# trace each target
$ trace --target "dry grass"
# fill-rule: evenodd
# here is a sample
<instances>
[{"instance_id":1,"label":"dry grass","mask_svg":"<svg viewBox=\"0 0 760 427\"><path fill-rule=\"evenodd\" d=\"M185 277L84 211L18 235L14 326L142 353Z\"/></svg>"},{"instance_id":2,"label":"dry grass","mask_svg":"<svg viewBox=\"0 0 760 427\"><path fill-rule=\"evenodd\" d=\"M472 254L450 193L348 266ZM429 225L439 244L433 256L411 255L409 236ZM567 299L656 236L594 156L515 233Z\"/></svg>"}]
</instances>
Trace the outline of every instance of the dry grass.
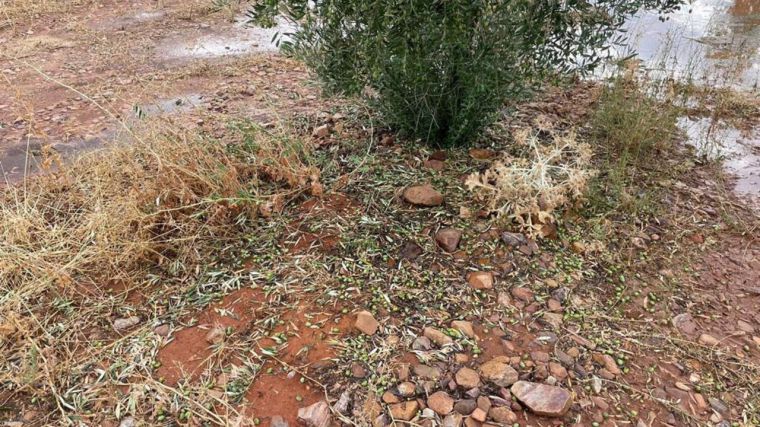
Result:
<instances>
[{"instance_id":1,"label":"dry grass","mask_svg":"<svg viewBox=\"0 0 760 427\"><path fill-rule=\"evenodd\" d=\"M45 14L56 13L65 13L76 7L89 3L91 0L0 0L0 30L5 26L11 26L24 21L30 20Z\"/></svg>"},{"instance_id":2,"label":"dry grass","mask_svg":"<svg viewBox=\"0 0 760 427\"><path fill-rule=\"evenodd\" d=\"M309 155L298 142L248 125L227 145L185 133L163 134L156 132L140 137L141 142L117 145L101 152L89 154L67 167L50 158L49 164L58 163L60 169L28 180L22 185L8 187L0 193L0 316L0 358L3 362L0 379L8 391L43 397L53 393L62 415L70 408L77 412L101 397L104 390L89 390L92 380L75 373L101 363L105 354L85 336L120 309L109 295L110 290L144 288L166 279L192 286L191 279L214 258L216 251L253 229L267 216L274 215L280 197L319 188L318 176L304 161ZM158 349L156 341L128 335L111 343L107 356L147 359ZM151 368L133 360L125 365L130 371ZM80 389L79 404L65 390Z\"/></svg>"}]
</instances>

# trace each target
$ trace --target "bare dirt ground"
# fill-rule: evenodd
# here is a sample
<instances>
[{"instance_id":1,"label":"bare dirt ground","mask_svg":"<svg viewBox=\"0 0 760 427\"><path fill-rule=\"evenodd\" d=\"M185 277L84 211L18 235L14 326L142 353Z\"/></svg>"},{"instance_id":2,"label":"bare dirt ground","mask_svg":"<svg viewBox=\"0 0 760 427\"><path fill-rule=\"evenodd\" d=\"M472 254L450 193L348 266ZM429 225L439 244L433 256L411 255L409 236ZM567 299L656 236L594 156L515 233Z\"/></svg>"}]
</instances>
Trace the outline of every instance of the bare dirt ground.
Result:
<instances>
[{"instance_id":1,"label":"bare dirt ground","mask_svg":"<svg viewBox=\"0 0 760 427\"><path fill-rule=\"evenodd\" d=\"M664 155L669 171L641 177L659 200L655 215L631 217L582 209L567 214L548 239L514 243L463 187L462 177L485 168L499 146L442 153L397 140L367 119L365 111L321 98L303 65L272 52L271 33L243 28L237 11L215 10L206 2L103 1L78 3L61 11L30 16L0 27L0 162L8 185L22 185L26 173L54 172L50 152L66 157L141 137L133 130L156 118L167 132L181 128L224 140L233 121L246 121L268 128L288 120L317 153L324 190L320 197L299 192L281 203L279 216L219 249L219 259L208 260L196 282L169 280L103 284L95 288L73 284L29 299L26 312L0 319L4 390L0 390L0 421L9 426L76 425L298 425L298 410L326 400L334 423L362 425L594 425L613 426L758 425L760 418L760 251L757 214L734 196L718 165L695 162L691 151L678 144ZM495 359L525 381L555 385L570 392L573 404L559 417L541 416L510 394L508 385L487 381L482 366ZM519 127L541 114L562 125L583 123L599 98L594 84L551 92L505 121ZM412 205L401 196L405 186L429 182L443 195L443 202L427 208ZM357 313L366 310L380 323L373 333L357 331ZM463 232L449 251L435 238L444 227ZM65 330L63 321L86 309L100 316ZM480 372L480 384L468 386L457 375L465 366ZM484 287L468 280L470 272L486 272L494 283ZM443 390L455 407L441 409L431 396Z\"/></svg>"}]
</instances>

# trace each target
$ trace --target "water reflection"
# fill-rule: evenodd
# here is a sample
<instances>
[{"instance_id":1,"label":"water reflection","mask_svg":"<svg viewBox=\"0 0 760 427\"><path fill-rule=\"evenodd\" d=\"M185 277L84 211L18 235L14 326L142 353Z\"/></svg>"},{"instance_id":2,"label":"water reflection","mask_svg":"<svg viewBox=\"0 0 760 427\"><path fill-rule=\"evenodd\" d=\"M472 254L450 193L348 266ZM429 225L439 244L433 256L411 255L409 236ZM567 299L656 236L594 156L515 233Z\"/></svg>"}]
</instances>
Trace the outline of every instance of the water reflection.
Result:
<instances>
[{"instance_id":1,"label":"water reflection","mask_svg":"<svg viewBox=\"0 0 760 427\"><path fill-rule=\"evenodd\" d=\"M737 87L752 90L757 89L760 81L760 0L695 0L670 16L664 23L657 13L643 13L638 15L627 24L626 29L629 34L630 48L636 51L646 67L656 72L665 73L679 79L691 78L713 85Z\"/></svg>"}]
</instances>

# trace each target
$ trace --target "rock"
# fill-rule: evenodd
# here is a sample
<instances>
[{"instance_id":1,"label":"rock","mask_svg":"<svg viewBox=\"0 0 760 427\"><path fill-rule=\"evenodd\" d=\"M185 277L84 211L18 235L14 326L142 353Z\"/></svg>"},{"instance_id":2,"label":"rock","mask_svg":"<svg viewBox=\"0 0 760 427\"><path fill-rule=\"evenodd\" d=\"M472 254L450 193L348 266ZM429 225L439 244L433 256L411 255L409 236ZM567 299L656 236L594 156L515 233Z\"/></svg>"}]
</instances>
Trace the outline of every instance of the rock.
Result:
<instances>
[{"instance_id":1,"label":"rock","mask_svg":"<svg viewBox=\"0 0 760 427\"><path fill-rule=\"evenodd\" d=\"M170 328L168 324L163 324L154 328L154 333L159 336L163 337L167 337L168 336L170 332Z\"/></svg>"},{"instance_id":2,"label":"rock","mask_svg":"<svg viewBox=\"0 0 760 427\"><path fill-rule=\"evenodd\" d=\"M553 362L549 362L549 368L550 374L559 380L564 380L568 375L566 368L559 363Z\"/></svg>"},{"instance_id":3,"label":"rock","mask_svg":"<svg viewBox=\"0 0 760 427\"><path fill-rule=\"evenodd\" d=\"M399 255L401 259L413 260L420 256L423 252L423 250L417 243L409 241L405 243L405 244L400 251Z\"/></svg>"},{"instance_id":4,"label":"rock","mask_svg":"<svg viewBox=\"0 0 760 427\"><path fill-rule=\"evenodd\" d=\"M356 362L353 362L351 366L351 372L353 377L356 378L364 378L367 374L366 370L365 369L360 363Z\"/></svg>"},{"instance_id":5,"label":"rock","mask_svg":"<svg viewBox=\"0 0 760 427\"><path fill-rule=\"evenodd\" d=\"M137 425L135 420L132 416L127 416L120 421L119 427L134 427Z\"/></svg>"},{"instance_id":6,"label":"rock","mask_svg":"<svg viewBox=\"0 0 760 427\"><path fill-rule=\"evenodd\" d=\"M460 365L468 362L469 361L469 357L467 354L463 353L456 353L454 356L455 363L460 364Z\"/></svg>"},{"instance_id":7,"label":"rock","mask_svg":"<svg viewBox=\"0 0 760 427\"><path fill-rule=\"evenodd\" d=\"M210 344L218 344L224 341L226 334L225 329L220 326L214 326L209 330L205 336L205 340Z\"/></svg>"},{"instance_id":8,"label":"rock","mask_svg":"<svg viewBox=\"0 0 760 427\"><path fill-rule=\"evenodd\" d=\"M308 427L329 427L332 422L332 416L329 404L325 401L320 401L312 405L299 409L297 417L299 421L303 423Z\"/></svg>"},{"instance_id":9,"label":"rock","mask_svg":"<svg viewBox=\"0 0 760 427\"><path fill-rule=\"evenodd\" d=\"M517 416L509 407L503 406L498 407L493 407L489 410L488 414L491 419L496 422L501 424L510 425L514 424L517 420Z\"/></svg>"},{"instance_id":10,"label":"rock","mask_svg":"<svg viewBox=\"0 0 760 427\"><path fill-rule=\"evenodd\" d=\"M431 349L432 345L431 340L424 336L419 336L413 341L412 345L412 349L418 351L426 351Z\"/></svg>"},{"instance_id":11,"label":"rock","mask_svg":"<svg viewBox=\"0 0 760 427\"><path fill-rule=\"evenodd\" d=\"M622 374L622 372L615 361L610 355L599 353L594 353L591 358L597 363L601 365L609 372L614 376L618 376Z\"/></svg>"},{"instance_id":12,"label":"rock","mask_svg":"<svg viewBox=\"0 0 760 427\"><path fill-rule=\"evenodd\" d=\"M532 302L534 298L534 294L531 290L526 288L519 287L517 288L513 288L511 291L512 296L524 302Z\"/></svg>"},{"instance_id":13,"label":"rock","mask_svg":"<svg viewBox=\"0 0 760 427\"><path fill-rule=\"evenodd\" d=\"M468 415L472 413L477 407L477 402L473 399L466 399L458 401L454 404L454 411L460 414L464 415Z\"/></svg>"},{"instance_id":14,"label":"rock","mask_svg":"<svg viewBox=\"0 0 760 427\"><path fill-rule=\"evenodd\" d=\"M409 421L413 419L416 415L419 409L419 404L415 399L410 401L402 402L389 405L389 411L392 419L396 420Z\"/></svg>"},{"instance_id":15,"label":"rock","mask_svg":"<svg viewBox=\"0 0 760 427\"><path fill-rule=\"evenodd\" d=\"M416 386L414 383L406 381L399 384L397 388L400 395L404 397L411 397L415 395L416 393Z\"/></svg>"},{"instance_id":16,"label":"rock","mask_svg":"<svg viewBox=\"0 0 760 427\"><path fill-rule=\"evenodd\" d=\"M553 312L558 312L562 311L562 307L561 303L557 300L553 298L552 298L547 301L547 309Z\"/></svg>"},{"instance_id":17,"label":"rock","mask_svg":"<svg viewBox=\"0 0 760 427\"><path fill-rule=\"evenodd\" d=\"M708 397L708 401L712 409L722 415L725 416L729 415L728 411L729 411L727 406L719 399L712 397Z\"/></svg>"},{"instance_id":18,"label":"rock","mask_svg":"<svg viewBox=\"0 0 760 427\"><path fill-rule=\"evenodd\" d=\"M478 387L480 384L480 377L478 373L472 369L465 367L456 372L455 376L455 380L458 385L466 390Z\"/></svg>"},{"instance_id":19,"label":"rock","mask_svg":"<svg viewBox=\"0 0 760 427\"><path fill-rule=\"evenodd\" d=\"M425 365L415 365L413 369L415 375L423 379L433 380L437 380L440 376L441 372L438 368L432 367Z\"/></svg>"},{"instance_id":20,"label":"rock","mask_svg":"<svg viewBox=\"0 0 760 427\"><path fill-rule=\"evenodd\" d=\"M356 321L354 327L366 335L374 335L377 331L379 327L379 323L377 321L371 313L367 311L360 311L357 315Z\"/></svg>"},{"instance_id":21,"label":"rock","mask_svg":"<svg viewBox=\"0 0 760 427\"><path fill-rule=\"evenodd\" d=\"M468 321L459 320L451 321L451 327L456 330L457 330L467 337L478 340L476 335L472 323Z\"/></svg>"},{"instance_id":22,"label":"rock","mask_svg":"<svg viewBox=\"0 0 760 427\"><path fill-rule=\"evenodd\" d=\"M349 406L351 402L351 393L349 390L345 390L341 395L338 400L333 406L333 409L337 412L344 415L348 413Z\"/></svg>"},{"instance_id":23,"label":"rock","mask_svg":"<svg viewBox=\"0 0 760 427\"><path fill-rule=\"evenodd\" d=\"M570 292L568 288L564 287L559 287L552 292L552 298L556 300L560 303L564 303L567 299L568 296Z\"/></svg>"},{"instance_id":24,"label":"rock","mask_svg":"<svg viewBox=\"0 0 760 427\"><path fill-rule=\"evenodd\" d=\"M480 160L488 160L494 158L498 154L494 150L474 148L469 150L469 154L473 159Z\"/></svg>"},{"instance_id":25,"label":"rock","mask_svg":"<svg viewBox=\"0 0 760 427\"><path fill-rule=\"evenodd\" d=\"M474 289L480 290L489 289L493 288L493 281L494 281L492 272L469 272L467 275L467 281L470 287Z\"/></svg>"},{"instance_id":26,"label":"rock","mask_svg":"<svg viewBox=\"0 0 760 427\"><path fill-rule=\"evenodd\" d=\"M503 308L511 307L512 305L512 300L510 296L510 295L505 292L499 292L497 296L497 303Z\"/></svg>"},{"instance_id":27,"label":"rock","mask_svg":"<svg viewBox=\"0 0 760 427\"><path fill-rule=\"evenodd\" d=\"M426 160L423 164L424 167L430 169L437 171L441 171L445 169L445 162L439 160L431 159L430 160Z\"/></svg>"},{"instance_id":28,"label":"rock","mask_svg":"<svg viewBox=\"0 0 760 427\"><path fill-rule=\"evenodd\" d=\"M534 351L530 353L530 355L531 359L535 362L545 363L549 362L550 358L549 354L543 351Z\"/></svg>"},{"instance_id":29,"label":"rock","mask_svg":"<svg viewBox=\"0 0 760 427\"><path fill-rule=\"evenodd\" d=\"M442 346L453 343L452 338L440 331L434 328L429 327L425 327L423 331L423 335L433 342L440 346Z\"/></svg>"},{"instance_id":30,"label":"rock","mask_svg":"<svg viewBox=\"0 0 760 427\"><path fill-rule=\"evenodd\" d=\"M481 396L477 398L477 404L478 408L482 409L483 411L488 412L492 406L491 402L489 398L485 396Z\"/></svg>"},{"instance_id":31,"label":"rock","mask_svg":"<svg viewBox=\"0 0 760 427\"><path fill-rule=\"evenodd\" d=\"M560 362L560 363L566 367L571 367L573 366L575 362L573 358L570 355L563 351L558 348L556 349L555 350L555 355Z\"/></svg>"},{"instance_id":32,"label":"rock","mask_svg":"<svg viewBox=\"0 0 760 427\"><path fill-rule=\"evenodd\" d=\"M312 136L316 138L325 138L330 135L330 128L329 124L325 124L315 128L312 133Z\"/></svg>"},{"instance_id":33,"label":"rock","mask_svg":"<svg viewBox=\"0 0 760 427\"><path fill-rule=\"evenodd\" d=\"M443 391L439 391L429 396L427 402L427 406L433 410L437 414L444 416L452 412L454 404L454 399L447 393Z\"/></svg>"},{"instance_id":34,"label":"rock","mask_svg":"<svg viewBox=\"0 0 760 427\"><path fill-rule=\"evenodd\" d=\"M401 401L400 400L396 395L389 391L386 391L382 396L382 401L387 404L393 404L398 403Z\"/></svg>"},{"instance_id":35,"label":"rock","mask_svg":"<svg viewBox=\"0 0 760 427\"><path fill-rule=\"evenodd\" d=\"M587 249L585 243L578 241L573 241L571 245L571 249L574 253L579 254L583 254L585 253Z\"/></svg>"},{"instance_id":36,"label":"rock","mask_svg":"<svg viewBox=\"0 0 760 427\"><path fill-rule=\"evenodd\" d=\"M480 374L482 379L502 387L508 387L517 381L519 376L517 372L508 363L506 358L495 358L480 366Z\"/></svg>"},{"instance_id":37,"label":"rock","mask_svg":"<svg viewBox=\"0 0 760 427\"><path fill-rule=\"evenodd\" d=\"M673 317L671 321L674 327L678 328L682 333L689 335L693 335L697 329L697 325L689 313L683 313Z\"/></svg>"},{"instance_id":38,"label":"rock","mask_svg":"<svg viewBox=\"0 0 760 427\"><path fill-rule=\"evenodd\" d=\"M573 401L571 393L563 388L524 381L518 381L512 385L511 390L512 394L524 405L533 412L539 415L551 417L560 417L565 415L572 405Z\"/></svg>"},{"instance_id":39,"label":"rock","mask_svg":"<svg viewBox=\"0 0 760 427\"><path fill-rule=\"evenodd\" d=\"M745 321L741 320L738 320L737 325L739 330L744 332L747 333L751 334L755 332L755 328L749 323Z\"/></svg>"},{"instance_id":40,"label":"rock","mask_svg":"<svg viewBox=\"0 0 760 427\"><path fill-rule=\"evenodd\" d=\"M437 232L435 236L436 243L443 249L447 252L452 253L456 251L460 242L462 232L459 230L451 228L444 228Z\"/></svg>"},{"instance_id":41,"label":"rock","mask_svg":"<svg viewBox=\"0 0 760 427\"><path fill-rule=\"evenodd\" d=\"M468 417L464 419L464 427L482 427L482 423L478 421L471 417Z\"/></svg>"},{"instance_id":42,"label":"rock","mask_svg":"<svg viewBox=\"0 0 760 427\"><path fill-rule=\"evenodd\" d=\"M270 424L271 427L289 427L289 423L282 418L284 417L277 415L271 417Z\"/></svg>"},{"instance_id":43,"label":"rock","mask_svg":"<svg viewBox=\"0 0 760 427\"><path fill-rule=\"evenodd\" d=\"M482 423L483 421L484 423L487 418L487 412L480 408L476 408L470 415L471 418L477 421Z\"/></svg>"},{"instance_id":44,"label":"rock","mask_svg":"<svg viewBox=\"0 0 760 427\"><path fill-rule=\"evenodd\" d=\"M715 346L719 344L719 340L716 338L708 334L704 333L700 335L698 340L700 344L707 346Z\"/></svg>"},{"instance_id":45,"label":"rock","mask_svg":"<svg viewBox=\"0 0 760 427\"><path fill-rule=\"evenodd\" d=\"M502 241L506 244L511 247L518 247L527 244L527 239L525 235L519 233L503 232L501 235Z\"/></svg>"},{"instance_id":46,"label":"rock","mask_svg":"<svg viewBox=\"0 0 760 427\"><path fill-rule=\"evenodd\" d=\"M445 417L442 421L442 427L461 427L463 418L462 414L456 413L451 413Z\"/></svg>"},{"instance_id":47,"label":"rock","mask_svg":"<svg viewBox=\"0 0 760 427\"><path fill-rule=\"evenodd\" d=\"M429 184L424 184L422 185L409 186L403 193L403 198L408 202L414 205L428 207L440 206L443 202L443 196Z\"/></svg>"},{"instance_id":48,"label":"rock","mask_svg":"<svg viewBox=\"0 0 760 427\"><path fill-rule=\"evenodd\" d=\"M140 318L136 316L132 316L127 318L119 318L114 321L113 325L116 330L124 330L135 326L140 323Z\"/></svg>"}]
</instances>

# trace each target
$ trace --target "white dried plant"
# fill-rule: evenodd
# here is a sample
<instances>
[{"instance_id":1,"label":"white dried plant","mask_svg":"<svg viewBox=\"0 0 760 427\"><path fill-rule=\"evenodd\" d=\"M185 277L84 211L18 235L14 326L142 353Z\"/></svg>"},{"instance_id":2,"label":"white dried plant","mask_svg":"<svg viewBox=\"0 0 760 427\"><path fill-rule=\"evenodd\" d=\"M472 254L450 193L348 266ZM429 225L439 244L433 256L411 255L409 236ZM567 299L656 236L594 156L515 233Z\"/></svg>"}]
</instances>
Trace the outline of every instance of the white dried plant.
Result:
<instances>
[{"instance_id":1,"label":"white dried plant","mask_svg":"<svg viewBox=\"0 0 760 427\"><path fill-rule=\"evenodd\" d=\"M589 180L595 173L591 168L592 149L588 144L579 142L574 131L562 132L555 130L547 121L537 121L538 130L524 128L516 131L513 135L518 149L516 155L506 153L483 172L471 174L466 181L466 185L485 205L489 211L516 224L520 230L534 237L543 237L546 233L546 225L556 222L556 213L567 208L574 202L582 199L587 188ZM548 135L548 138L538 138L541 134Z\"/></svg>"}]
</instances>

